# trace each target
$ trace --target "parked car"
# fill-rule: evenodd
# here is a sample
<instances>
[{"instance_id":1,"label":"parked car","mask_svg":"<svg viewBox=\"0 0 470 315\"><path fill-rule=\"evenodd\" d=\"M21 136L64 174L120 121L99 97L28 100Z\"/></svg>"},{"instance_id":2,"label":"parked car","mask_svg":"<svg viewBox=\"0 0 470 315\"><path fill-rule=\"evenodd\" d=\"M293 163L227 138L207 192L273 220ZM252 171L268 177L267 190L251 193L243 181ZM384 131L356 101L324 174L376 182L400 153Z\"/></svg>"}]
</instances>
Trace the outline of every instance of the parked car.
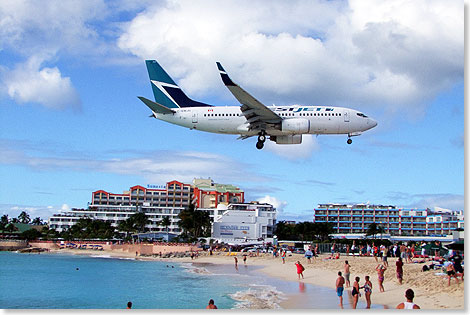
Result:
<instances>
[{"instance_id":1,"label":"parked car","mask_svg":"<svg viewBox=\"0 0 470 315\"><path fill-rule=\"evenodd\" d=\"M305 254L305 250L301 249L296 249L294 252L294 253L299 254Z\"/></svg>"}]
</instances>

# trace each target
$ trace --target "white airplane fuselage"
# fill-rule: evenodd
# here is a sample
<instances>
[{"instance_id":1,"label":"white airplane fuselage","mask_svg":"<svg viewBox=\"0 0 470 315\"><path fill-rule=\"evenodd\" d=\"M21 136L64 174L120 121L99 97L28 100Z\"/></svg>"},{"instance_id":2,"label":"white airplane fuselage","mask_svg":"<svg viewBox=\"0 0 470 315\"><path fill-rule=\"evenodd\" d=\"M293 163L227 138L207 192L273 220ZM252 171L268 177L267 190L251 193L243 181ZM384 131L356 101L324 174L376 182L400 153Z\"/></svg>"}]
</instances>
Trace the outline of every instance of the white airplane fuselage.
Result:
<instances>
[{"instance_id":1,"label":"white airplane fuselage","mask_svg":"<svg viewBox=\"0 0 470 315\"><path fill-rule=\"evenodd\" d=\"M268 106L268 108L281 117L282 121L280 128L269 128L265 130L267 134L275 136L309 134L347 134L351 136L357 135L376 126L377 122L358 111L352 109L340 107L318 106L310 106L294 105L292 106ZM180 126L207 132L225 134L233 134L250 136L257 135L259 131L253 130L249 130L249 125L239 106L216 106L212 107L190 107L174 109L175 113L163 114L153 112L155 118Z\"/></svg>"}]
</instances>

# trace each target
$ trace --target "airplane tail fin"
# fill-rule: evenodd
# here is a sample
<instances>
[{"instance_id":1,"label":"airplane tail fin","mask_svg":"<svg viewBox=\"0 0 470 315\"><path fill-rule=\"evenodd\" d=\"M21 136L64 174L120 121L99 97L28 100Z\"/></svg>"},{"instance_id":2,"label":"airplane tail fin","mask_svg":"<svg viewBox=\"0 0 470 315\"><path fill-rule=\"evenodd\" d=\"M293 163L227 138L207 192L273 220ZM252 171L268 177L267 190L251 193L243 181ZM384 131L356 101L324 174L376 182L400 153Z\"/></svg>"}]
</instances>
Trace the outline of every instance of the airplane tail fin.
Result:
<instances>
[{"instance_id":1,"label":"airplane tail fin","mask_svg":"<svg viewBox=\"0 0 470 315\"><path fill-rule=\"evenodd\" d=\"M195 107L208 107L213 105L211 105L195 101L186 96L186 95L158 63L156 60L146 60L146 64L156 103L170 109L172 108Z\"/></svg>"}]
</instances>

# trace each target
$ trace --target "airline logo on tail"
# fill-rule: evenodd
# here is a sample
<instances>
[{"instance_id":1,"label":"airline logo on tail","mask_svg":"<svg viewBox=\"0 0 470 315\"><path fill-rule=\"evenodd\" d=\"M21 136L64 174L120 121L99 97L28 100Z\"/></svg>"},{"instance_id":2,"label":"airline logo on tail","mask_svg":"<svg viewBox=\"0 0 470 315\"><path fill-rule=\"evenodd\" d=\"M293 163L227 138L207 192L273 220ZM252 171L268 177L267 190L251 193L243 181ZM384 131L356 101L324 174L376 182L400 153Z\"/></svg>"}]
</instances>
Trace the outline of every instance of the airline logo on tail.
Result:
<instances>
[{"instance_id":1,"label":"airline logo on tail","mask_svg":"<svg viewBox=\"0 0 470 315\"><path fill-rule=\"evenodd\" d=\"M146 60L146 64L150 80L152 84L152 88L156 103L160 104L168 108L197 107L210 107L211 105L195 101L186 96L186 95L158 63L156 60Z\"/></svg>"}]
</instances>

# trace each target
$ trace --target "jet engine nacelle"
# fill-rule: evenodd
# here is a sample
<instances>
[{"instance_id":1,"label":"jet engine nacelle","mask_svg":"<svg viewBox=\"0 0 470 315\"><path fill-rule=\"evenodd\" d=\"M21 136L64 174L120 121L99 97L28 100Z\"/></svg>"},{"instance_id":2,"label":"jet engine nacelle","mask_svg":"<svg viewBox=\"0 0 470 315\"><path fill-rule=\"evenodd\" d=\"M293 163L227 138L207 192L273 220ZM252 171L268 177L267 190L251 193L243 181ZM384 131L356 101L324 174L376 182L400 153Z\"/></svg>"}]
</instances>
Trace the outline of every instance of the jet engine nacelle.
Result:
<instances>
[{"instance_id":1,"label":"jet engine nacelle","mask_svg":"<svg viewBox=\"0 0 470 315\"><path fill-rule=\"evenodd\" d=\"M302 142L302 135L285 135L283 136L274 136L276 137L271 136L270 139L271 140L276 142L276 144L301 144Z\"/></svg>"},{"instance_id":2,"label":"jet engine nacelle","mask_svg":"<svg viewBox=\"0 0 470 315\"><path fill-rule=\"evenodd\" d=\"M288 132L294 134L300 134L309 133L310 129L310 121L306 119L300 118L291 118L289 119L284 119L282 122L282 131L284 132Z\"/></svg>"}]
</instances>

